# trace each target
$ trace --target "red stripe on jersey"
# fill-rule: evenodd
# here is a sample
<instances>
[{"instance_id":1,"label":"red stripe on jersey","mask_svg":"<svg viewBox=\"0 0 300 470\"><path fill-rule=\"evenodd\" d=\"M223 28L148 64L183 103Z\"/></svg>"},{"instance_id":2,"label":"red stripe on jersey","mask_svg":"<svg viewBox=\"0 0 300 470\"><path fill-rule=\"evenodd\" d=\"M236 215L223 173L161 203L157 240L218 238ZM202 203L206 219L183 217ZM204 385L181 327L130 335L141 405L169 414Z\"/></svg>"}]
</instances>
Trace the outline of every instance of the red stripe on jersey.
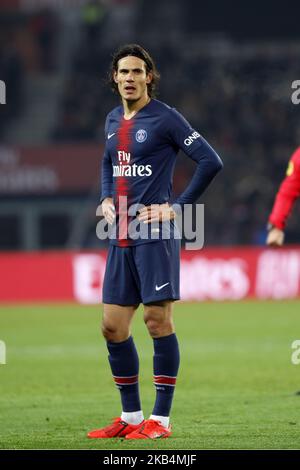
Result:
<instances>
[{"instance_id":1,"label":"red stripe on jersey","mask_svg":"<svg viewBox=\"0 0 300 470\"><path fill-rule=\"evenodd\" d=\"M125 176L118 176L116 183L116 212L119 217L119 232L118 236L119 246L124 247L129 246L128 231L128 207L129 203L128 201L130 194L130 189L128 183L128 181ZM118 131L118 142L117 151L127 152L126 153L130 152L131 143L130 138L130 131L133 125L133 120L128 120L122 119L121 124ZM127 197L127 200L119 200L120 196L124 196ZM129 166L131 163L129 161Z\"/></svg>"},{"instance_id":2,"label":"red stripe on jersey","mask_svg":"<svg viewBox=\"0 0 300 470\"><path fill-rule=\"evenodd\" d=\"M125 385L123 384L127 385L136 383L138 380L138 375L130 377L113 377L116 384L120 384Z\"/></svg>"},{"instance_id":3,"label":"red stripe on jersey","mask_svg":"<svg viewBox=\"0 0 300 470\"><path fill-rule=\"evenodd\" d=\"M154 382L157 384L174 385L176 384L176 377L160 376L154 376Z\"/></svg>"}]
</instances>

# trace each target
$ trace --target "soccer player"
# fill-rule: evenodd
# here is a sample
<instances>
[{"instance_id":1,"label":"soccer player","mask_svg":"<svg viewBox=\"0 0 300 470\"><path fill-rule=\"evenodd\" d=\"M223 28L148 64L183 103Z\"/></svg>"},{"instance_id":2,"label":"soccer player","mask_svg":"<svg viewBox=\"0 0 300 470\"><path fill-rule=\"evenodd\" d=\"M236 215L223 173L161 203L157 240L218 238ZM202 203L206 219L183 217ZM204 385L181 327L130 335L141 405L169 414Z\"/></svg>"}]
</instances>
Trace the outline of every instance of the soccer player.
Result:
<instances>
[{"instance_id":1,"label":"soccer player","mask_svg":"<svg viewBox=\"0 0 300 470\"><path fill-rule=\"evenodd\" d=\"M179 268L180 240L174 237L176 212L170 203L172 178L177 152L181 149L198 164L188 188L174 201L179 207L196 201L222 167L220 158L201 135L174 109L154 98L154 92L159 76L152 58L141 46L133 44L120 48L113 57L111 69L111 84L121 97L122 104L108 114L105 126L106 143L102 166L102 211L109 224L117 223L119 235L110 242L103 288L103 311L102 331L107 343L109 361L114 381L121 393L122 414L106 427L88 433L89 438L103 438L124 437L128 439L167 438L171 433L169 418L179 364L179 349L173 321L173 302L179 299ZM140 400L138 383L139 359L131 332L131 324L134 314L140 303L144 304L144 321L153 340L154 354L153 363L156 398L151 417L145 421ZM129 206L140 204L144 205L137 213L138 223L153 230L155 237L134 238L129 236L127 206L120 200L126 198ZM169 239L163 237L165 226L169 227Z\"/></svg>"},{"instance_id":2,"label":"soccer player","mask_svg":"<svg viewBox=\"0 0 300 470\"><path fill-rule=\"evenodd\" d=\"M282 246L284 242L284 231L287 219L292 210L293 207L296 200L300 195L300 146L293 154L290 159L285 178L281 184L275 200L273 208L269 218L268 229L269 230L266 242L268 246L278 247Z\"/></svg>"}]
</instances>

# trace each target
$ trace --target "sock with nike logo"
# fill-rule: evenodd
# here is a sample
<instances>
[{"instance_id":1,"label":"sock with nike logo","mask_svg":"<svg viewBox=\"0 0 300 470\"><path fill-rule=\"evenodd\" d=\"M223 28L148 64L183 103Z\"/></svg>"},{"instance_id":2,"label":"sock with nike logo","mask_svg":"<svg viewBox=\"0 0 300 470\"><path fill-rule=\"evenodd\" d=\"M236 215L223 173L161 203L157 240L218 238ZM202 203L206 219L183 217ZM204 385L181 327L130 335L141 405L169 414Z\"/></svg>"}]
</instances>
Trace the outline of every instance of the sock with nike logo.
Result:
<instances>
[{"instance_id":1,"label":"sock with nike logo","mask_svg":"<svg viewBox=\"0 0 300 470\"><path fill-rule=\"evenodd\" d=\"M154 384L156 388L156 401L151 415L168 417L170 413L179 365L180 359L179 348L176 335L175 333L168 336L153 339L154 345Z\"/></svg>"}]
</instances>

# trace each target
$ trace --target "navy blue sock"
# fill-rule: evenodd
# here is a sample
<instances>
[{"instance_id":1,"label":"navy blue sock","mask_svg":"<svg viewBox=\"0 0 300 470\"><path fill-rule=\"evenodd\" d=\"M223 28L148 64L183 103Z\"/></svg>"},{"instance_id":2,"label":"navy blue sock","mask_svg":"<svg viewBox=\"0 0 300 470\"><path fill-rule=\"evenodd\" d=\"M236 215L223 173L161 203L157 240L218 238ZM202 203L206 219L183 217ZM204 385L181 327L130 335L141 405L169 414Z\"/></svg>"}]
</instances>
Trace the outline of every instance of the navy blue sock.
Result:
<instances>
[{"instance_id":1,"label":"navy blue sock","mask_svg":"<svg viewBox=\"0 0 300 470\"><path fill-rule=\"evenodd\" d=\"M175 333L168 336L159 338L154 338L154 358L153 362L154 366L154 384L156 388L156 400L152 414L152 415L163 416L169 416L172 403L180 359L178 341Z\"/></svg>"},{"instance_id":2,"label":"navy blue sock","mask_svg":"<svg viewBox=\"0 0 300 470\"><path fill-rule=\"evenodd\" d=\"M139 366L139 361L133 338L130 336L127 340L119 343L107 342L107 346L109 353L108 357L115 383L121 394L122 408L124 412L132 412L141 410L141 406L139 394L138 380Z\"/></svg>"}]
</instances>

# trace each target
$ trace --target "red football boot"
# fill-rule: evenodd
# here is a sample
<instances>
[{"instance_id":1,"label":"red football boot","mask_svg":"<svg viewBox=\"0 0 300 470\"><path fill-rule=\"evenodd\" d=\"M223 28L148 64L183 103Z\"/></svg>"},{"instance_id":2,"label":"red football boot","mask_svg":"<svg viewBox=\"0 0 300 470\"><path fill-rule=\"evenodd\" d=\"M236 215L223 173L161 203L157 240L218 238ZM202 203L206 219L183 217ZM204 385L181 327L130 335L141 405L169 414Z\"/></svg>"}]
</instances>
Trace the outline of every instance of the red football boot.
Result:
<instances>
[{"instance_id":1,"label":"red football boot","mask_svg":"<svg viewBox=\"0 0 300 470\"><path fill-rule=\"evenodd\" d=\"M160 422L152 419L148 419L139 425L137 430L135 430L129 434L129 432L124 439L150 439L165 438L169 437L172 433L171 432L171 426L168 428L164 427Z\"/></svg>"},{"instance_id":2,"label":"red football boot","mask_svg":"<svg viewBox=\"0 0 300 470\"><path fill-rule=\"evenodd\" d=\"M112 424L100 429L91 431L87 434L87 437L92 438L107 438L124 437L128 434L133 432L140 427L142 423L135 425L129 424L124 421L119 417L113 419L113 423Z\"/></svg>"}]
</instances>

